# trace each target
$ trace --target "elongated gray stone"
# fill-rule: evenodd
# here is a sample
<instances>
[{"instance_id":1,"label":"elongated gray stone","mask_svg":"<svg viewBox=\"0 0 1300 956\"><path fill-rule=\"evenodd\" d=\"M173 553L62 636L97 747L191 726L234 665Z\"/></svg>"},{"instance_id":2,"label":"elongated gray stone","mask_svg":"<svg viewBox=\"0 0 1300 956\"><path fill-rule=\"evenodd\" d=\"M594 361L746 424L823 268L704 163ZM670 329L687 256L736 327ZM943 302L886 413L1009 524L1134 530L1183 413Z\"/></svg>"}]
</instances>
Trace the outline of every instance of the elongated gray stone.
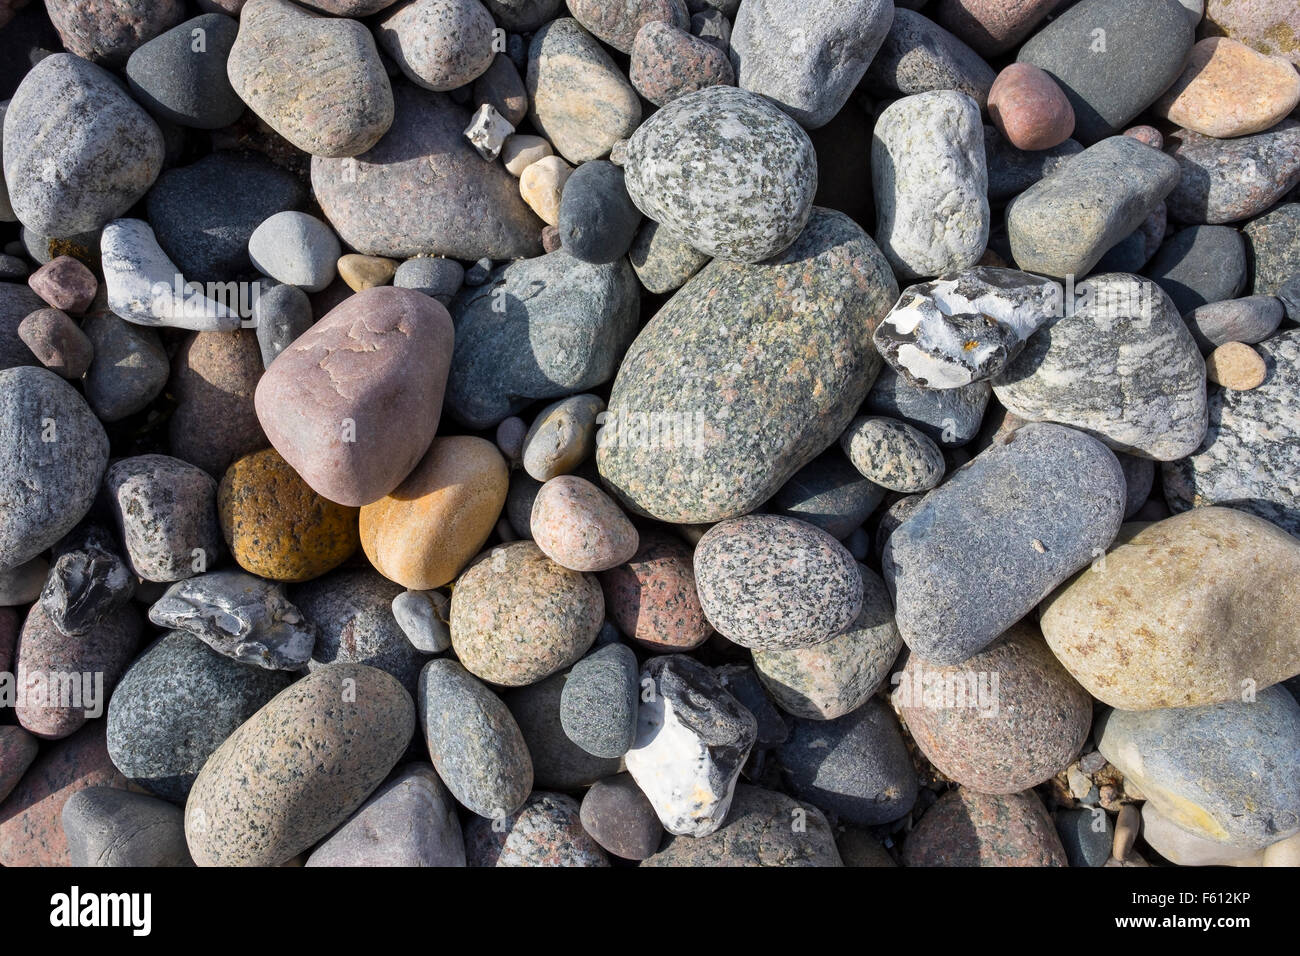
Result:
<instances>
[{"instance_id":1,"label":"elongated gray stone","mask_svg":"<svg viewBox=\"0 0 1300 956\"><path fill-rule=\"evenodd\" d=\"M1165 497L1173 512L1206 505L1222 505L1240 508L1263 518L1300 537L1300 424L1295 411L1300 405L1300 330L1290 329L1255 346L1266 365L1266 378L1260 386L1245 392L1213 387L1208 400L1208 427L1200 447L1184 458L1163 464L1162 473Z\"/></svg>"},{"instance_id":2,"label":"elongated gray stone","mask_svg":"<svg viewBox=\"0 0 1300 956\"><path fill-rule=\"evenodd\" d=\"M894 3L884 0L747 0L737 13L730 37L730 54L740 88L765 96L809 130L826 125L845 104L884 40L894 16Z\"/></svg>"},{"instance_id":3,"label":"elongated gray stone","mask_svg":"<svg viewBox=\"0 0 1300 956\"><path fill-rule=\"evenodd\" d=\"M1116 536L1124 516L1124 474L1114 454L1095 438L1059 425L1033 423L1018 429L1009 444L991 446L928 495L886 540L881 568L894 600L897 626L906 644L922 658L940 664L958 664L986 647L1073 573L1101 555Z\"/></svg>"},{"instance_id":4,"label":"elongated gray stone","mask_svg":"<svg viewBox=\"0 0 1300 956\"><path fill-rule=\"evenodd\" d=\"M1178 165L1165 155L1131 137L1114 136L1097 143L1018 196L1007 208L1007 225L1013 255L1019 268L1058 278L1086 275L1108 250L1139 227L1156 206L1169 195L1179 179Z\"/></svg>"},{"instance_id":5,"label":"elongated gray stone","mask_svg":"<svg viewBox=\"0 0 1300 956\"><path fill-rule=\"evenodd\" d=\"M639 706L637 736L633 747L626 755L627 769L651 803L665 828L669 833L699 837L718 831L725 821L741 769L755 741L758 726L754 716L727 691L713 671L684 654L651 658L642 669L642 686L653 685L653 694Z\"/></svg>"},{"instance_id":6,"label":"elongated gray stone","mask_svg":"<svg viewBox=\"0 0 1300 956\"><path fill-rule=\"evenodd\" d=\"M149 610L150 620L158 626L192 633L218 652L239 661L273 670L299 670L310 660L317 630L285 596L281 586L240 571L222 570L184 580L172 585Z\"/></svg>"},{"instance_id":7,"label":"elongated gray stone","mask_svg":"<svg viewBox=\"0 0 1300 956\"><path fill-rule=\"evenodd\" d=\"M194 865L185 842L183 812L180 808L157 798L110 787L92 787L75 792L63 807L61 818L73 867L189 867Z\"/></svg>"},{"instance_id":8,"label":"elongated gray stone","mask_svg":"<svg viewBox=\"0 0 1300 956\"><path fill-rule=\"evenodd\" d=\"M979 106L967 94L942 89L905 97L887 107L877 121L872 139L871 170L877 208L876 240L898 276L908 280L940 275L973 266L985 252L990 228L986 163Z\"/></svg>"},{"instance_id":9,"label":"elongated gray stone","mask_svg":"<svg viewBox=\"0 0 1300 956\"><path fill-rule=\"evenodd\" d=\"M611 378L636 331L639 314L639 285L625 257L604 266L585 263L561 249L541 257L511 263L495 270L484 285L464 289L450 306L455 323L455 345L446 394L447 410L469 428L488 428L540 399L557 398L593 389Z\"/></svg>"},{"instance_id":10,"label":"elongated gray stone","mask_svg":"<svg viewBox=\"0 0 1300 956\"><path fill-rule=\"evenodd\" d=\"M626 354L613 387L596 461L602 478L630 507L663 520L686 523L712 522L748 513L773 496L790 477L833 443L851 420L881 365L870 334L897 296L897 286L883 256L858 225L841 213L818 209L798 241L780 257L756 266L714 260L678 291L642 331Z\"/></svg>"},{"instance_id":11,"label":"elongated gray stone","mask_svg":"<svg viewBox=\"0 0 1300 956\"><path fill-rule=\"evenodd\" d=\"M701 252L720 259L756 263L780 254L793 243L808 222L817 186L817 161L810 138L791 118L758 95L732 87L715 86L683 96L658 111L637 130L628 143L624 163L626 189L637 207L647 216L666 227Z\"/></svg>"},{"instance_id":12,"label":"elongated gray stone","mask_svg":"<svg viewBox=\"0 0 1300 956\"><path fill-rule=\"evenodd\" d=\"M1067 424L1096 436L1117 451L1163 461L1178 459L1196 450L1204 436L1207 420L1204 362L1193 337L1168 296L1153 282L1124 273L1097 275L1075 288L1079 299L1071 314L1049 319L994 383L994 393L1007 409L1023 419Z\"/></svg>"},{"instance_id":13,"label":"elongated gray stone","mask_svg":"<svg viewBox=\"0 0 1300 956\"><path fill-rule=\"evenodd\" d=\"M883 359L912 383L929 389L956 388L994 377L1017 355L1027 339L1044 321L1064 307L1064 292L1056 282L1015 270L991 267L977 267L906 288L894 308L875 331L873 339Z\"/></svg>"}]
</instances>

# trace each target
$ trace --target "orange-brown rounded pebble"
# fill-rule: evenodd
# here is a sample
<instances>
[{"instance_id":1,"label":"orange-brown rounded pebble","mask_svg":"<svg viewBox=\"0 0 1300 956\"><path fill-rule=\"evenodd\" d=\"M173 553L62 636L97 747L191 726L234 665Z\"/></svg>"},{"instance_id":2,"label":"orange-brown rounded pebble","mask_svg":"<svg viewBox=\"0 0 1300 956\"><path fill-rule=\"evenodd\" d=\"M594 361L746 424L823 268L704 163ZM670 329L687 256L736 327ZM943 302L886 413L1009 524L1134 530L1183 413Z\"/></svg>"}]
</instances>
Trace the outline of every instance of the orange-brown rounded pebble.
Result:
<instances>
[{"instance_id":1,"label":"orange-brown rounded pebble","mask_svg":"<svg viewBox=\"0 0 1300 956\"><path fill-rule=\"evenodd\" d=\"M1207 378L1213 383L1235 391L1245 391L1255 388L1264 382L1267 372L1266 365L1262 357L1251 346L1238 342L1228 342L1216 348L1206 359Z\"/></svg>"},{"instance_id":2,"label":"orange-brown rounded pebble","mask_svg":"<svg viewBox=\"0 0 1300 956\"><path fill-rule=\"evenodd\" d=\"M238 459L226 472L218 488L218 510L223 535L237 563L251 573L276 581L301 582L314 579L337 567L355 551L358 543L358 509L334 503L314 492L275 449L267 449Z\"/></svg>"},{"instance_id":3,"label":"orange-brown rounded pebble","mask_svg":"<svg viewBox=\"0 0 1300 956\"><path fill-rule=\"evenodd\" d=\"M438 437L415 469L394 492L360 510L361 545L368 559L384 576L410 589L429 590L451 582L486 543L505 505L509 481L508 465L492 442L469 436Z\"/></svg>"}]
</instances>

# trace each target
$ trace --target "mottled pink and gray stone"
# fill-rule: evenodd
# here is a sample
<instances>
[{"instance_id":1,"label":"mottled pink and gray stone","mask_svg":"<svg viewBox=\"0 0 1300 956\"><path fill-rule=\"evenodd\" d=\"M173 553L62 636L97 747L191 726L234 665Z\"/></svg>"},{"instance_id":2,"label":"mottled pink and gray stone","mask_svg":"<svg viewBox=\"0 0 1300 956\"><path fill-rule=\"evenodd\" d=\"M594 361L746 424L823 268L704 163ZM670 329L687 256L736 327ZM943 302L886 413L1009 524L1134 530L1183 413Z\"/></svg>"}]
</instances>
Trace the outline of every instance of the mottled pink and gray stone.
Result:
<instances>
[{"instance_id":1,"label":"mottled pink and gray stone","mask_svg":"<svg viewBox=\"0 0 1300 956\"><path fill-rule=\"evenodd\" d=\"M636 529L615 503L599 487L576 475L560 475L546 482L535 497L530 525L533 539L545 554L562 566L578 571L591 572L605 571L627 561L636 553L639 543Z\"/></svg>"},{"instance_id":2,"label":"mottled pink and gray stone","mask_svg":"<svg viewBox=\"0 0 1300 956\"><path fill-rule=\"evenodd\" d=\"M1063 867L1068 865L1066 854L1051 819L1034 792L1002 795L981 794L966 787L961 787L945 794L929 809L909 835L904 845L903 858L906 866L984 866Z\"/></svg>"},{"instance_id":3,"label":"mottled pink and gray stone","mask_svg":"<svg viewBox=\"0 0 1300 956\"><path fill-rule=\"evenodd\" d=\"M689 651L703 643L713 631L701 608L695 582L692 549L675 535L659 530L647 530L641 535L639 548L629 561L600 574L607 610L621 631L643 646L658 652Z\"/></svg>"},{"instance_id":4,"label":"mottled pink and gray stone","mask_svg":"<svg viewBox=\"0 0 1300 956\"><path fill-rule=\"evenodd\" d=\"M741 646L761 650L811 646L830 639L853 623L862 608L863 589L857 566L849 552L826 531L796 519L772 515L750 515L717 524L704 535L695 552L695 571L701 605L711 624L724 636Z\"/></svg>"},{"instance_id":5,"label":"mottled pink and gray stone","mask_svg":"<svg viewBox=\"0 0 1300 956\"><path fill-rule=\"evenodd\" d=\"M59 256L41 267L28 278L28 286L52 308L79 315L87 311L93 302L99 287L94 273L78 260L70 256Z\"/></svg>"},{"instance_id":6,"label":"mottled pink and gray stone","mask_svg":"<svg viewBox=\"0 0 1300 956\"><path fill-rule=\"evenodd\" d=\"M983 56L989 57L1005 52L1018 44L1062 0L940 0L934 12L939 23Z\"/></svg>"},{"instance_id":7,"label":"mottled pink and gray stone","mask_svg":"<svg viewBox=\"0 0 1300 956\"><path fill-rule=\"evenodd\" d=\"M104 478L104 491L110 511L125 542L128 560L136 574L148 581L171 582L192 577L215 564L223 550L216 505L217 482L200 468L175 458L157 454L147 454L113 461Z\"/></svg>"},{"instance_id":8,"label":"mottled pink and gray stone","mask_svg":"<svg viewBox=\"0 0 1300 956\"><path fill-rule=\"evenodd\" d=\"M485 162L463 136L471 114L445 96L403 85L395 90L396 117L389 132L370 151L354 159L312 159L312 186L324 212L344 242L360 253L404 259L416 256L446 256L471 261L539 256L541 223L519 195L518 181L497 164Z\"/></svg>"},{"instance_id":9,"label":"mottled pink and gray stone","mask_svg":"<svg viewBox=\"0 0 1300 956\"><path fill-rule=\"evenodd\" d=\"M11 793L36 757L39 749L37 738L21 727L13 725L0 726L0 804Z\"/></svg>"},{"instance_id":10,"label":"mottled pink and gray stone","mask_svg":"<svg viewBox=\"0 0 1300 956\"><path fill-rule=\"evenodd\" d=\"M26 317L19 325L19 336L46 368L66 379L75 380L80 379L89 367L93 358L93 346L87 336L67 314L57 309L41 309Z\"/></svg>"},{"instance_id":11,"label":"mottled pink and gray stone","mask_svg":"<svg viewBox=\"0 0 1300 956\"><path fill-rule=\"evenodd\" d=\"M712 86L734 84L734 70L726 54L720 49L670 24L654 21L645 25L637 35L632 54L629 77L639 93L656 105L661 106L692 92Z\"/></svg>"},{"instance_id":12,"label":"mottled pink and gray stone","mask_svg":"<svg viewBox=\"0 0 1300 956\"><path fill-rule=\"evenodd\" d=\"M674 100L640 126L627 145L624 167L628 193L640 210L702 252L723 259L756 264L782 253L797 239L810 218L817 185L817 162L812 142L796 122L759 95L728 86L712 86Z\"/></svg>"},{"instance_id":13,"label":"mottled pink and gray stone","mask_svg":"<svg viewBox=\"0 0 1300 956\"><path fill-rule=\"evenodd\" d=\"M184 0L46 0L46 10L67 51L88 60L110 66L122 66L135 49L179 23L185 18L186 10Z\"/></svg>"},{"instance_id":14,"label":"mottled pink and gray stone","mask_svg":"<svg viewBox=\"0 0 1300 956\"><path fill-rule=\"evenodd\" d=\"M1170 215L1181 222L1192 224L1235 222L1264 212L1300 182L1300 120L1286 119L1265 132L1233 139L1215 139L1187 130L1178 130L1167 138L1165 152L1177 162L1182 177L1167 198Z\"/></svg>"},{"instance_id":15,"label":"mottled pink and gray stone","mask_svg":"<svg viewBox=\"0 0 1300 956\"><path fill-rule=\"evenodd\" d=\"M226 66L233 88L255 113L295 147L318 157L350 157L362 154L377 143L394 121L393 91L370 30L355 20L324 17L283 0L249 0L242 12L239 32Z\"/></svg>"},{"instance_id":16,"label":"mottled pink and gray stone","mask_svg":"<svg viewBox=\"0 0 1300 956\"><path fill-rule=\"evenodd\" d=\"M413 290L379 287L352 295L284 350L259 381L254 400L258 418L272 445L317 493L341 504L357 507L376 501L396 488L426 452L438 426L452 348L453 332L450 317L438 302Z\"/></svg>"},{"instance_id":17,"label":"mottled pink and gray stone","mask_svg":"<svg viewBox=\"0 0 1300 956\"><path fill-rule=\"evenodd\" d=\"M607 867L609 862L604 850L581 826L579 804L570 796L538 790L530 796L522 808L500 821L477 816L467 824L465 831L466 855L470 867Z\"/></svg>"},{"instance_id":18,"label":"mottled pink and gray stone","mask_svg":"<svg viewBox=\"0 0 1300 956\"><path fill-rule=\"evenodd\" d=\"M663 23L684 31L688 29L690 20L685 0L569 0L567 5L572 16L597 38L625 54L631 53L639 32L649 23Z\"/></svg>"}]
</instances>

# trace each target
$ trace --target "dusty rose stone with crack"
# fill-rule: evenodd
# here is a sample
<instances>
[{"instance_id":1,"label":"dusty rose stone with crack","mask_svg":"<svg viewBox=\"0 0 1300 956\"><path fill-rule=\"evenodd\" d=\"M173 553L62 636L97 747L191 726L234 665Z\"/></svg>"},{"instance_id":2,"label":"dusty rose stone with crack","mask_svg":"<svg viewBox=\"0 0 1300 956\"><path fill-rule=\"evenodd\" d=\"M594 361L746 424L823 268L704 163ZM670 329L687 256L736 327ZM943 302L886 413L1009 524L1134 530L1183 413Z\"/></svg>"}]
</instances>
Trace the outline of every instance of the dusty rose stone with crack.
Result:
<instances>
[{"instance_id":1,"label":"dusty rose stone with crack","mask_svg":"<svg viewBox=\"0 0 1300 956\"><path fill-rule=\"evenodd\" d=\"M437 430L452 351L454 329L444 306L416 291L384 286L367 290L347 299L280 354L258 384L254 400L258 417L272 445L317 493L342 505L361 506L376 501L396 488L425 454Z\"/></svg>"}]
</instances>

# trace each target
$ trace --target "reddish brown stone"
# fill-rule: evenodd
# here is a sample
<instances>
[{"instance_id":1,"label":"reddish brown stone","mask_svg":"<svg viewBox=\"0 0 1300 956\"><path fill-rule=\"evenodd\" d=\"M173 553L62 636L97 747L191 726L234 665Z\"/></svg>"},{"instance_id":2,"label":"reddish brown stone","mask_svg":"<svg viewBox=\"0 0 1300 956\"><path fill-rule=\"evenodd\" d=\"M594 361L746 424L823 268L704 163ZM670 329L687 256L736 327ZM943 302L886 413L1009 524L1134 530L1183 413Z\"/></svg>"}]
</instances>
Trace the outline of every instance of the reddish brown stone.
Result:
<instances>
[{"instance_id":1,"label":"reddish brown stone","mask_svg":"<svg viewBox=\"0 0 1300 956\"><path fill-rule=\"evenodd\" d=\"M1022 867L1067 866L1067 858L1053 824L1037 796L1031 791L1007 795L985 795L962 787L944 794L924 815L908 837L902 851L906 866L1018 866Z\"/></svg>"},{"instance_id":2,"label":"reddish brown stone","mask_svg":"<svg viewBox=\"0 0 1300 956\"><path fill-rule=\"evenodd\" d=\"M1122 135L1137 139L1145 144L1157 149L1162 149L1164 142L1162 134L1154 127L1147 125L1140 125L1125 130Z\"/></svg>"},{"instance_id":3,"label":"reddish brown stone","mask_svg":"<svg viewBox=\"0 0 1300 956\"><path fill-rule=\"evenodd\" d=\"M656 21L646 24L637 35L630 62L630 80L639 93L657 106L662 106L685 95L712 86L735 84L735 73L727 54L720 49L670 24Z\"/></svg>"},{"instance_id":4,"label":"reddish brown stone","mask_svg":"<svg viewBox=\"0 0 1300 956\"><path fill-rule=\"evenodd\" d=\"M5 801L0 804L0 865L7 867L28 866L70 866L70 858L61 818L64 806L73 793L92 787L126 788L126 780L110 762L105 741L105 720L90 723L71 737L45 750L31 766Z\"/></svg>"},{"instance_id":5,"label":"reddish brown stone","mask_svg":"<svg viewBox=\"0 0 1300 956\"><path fill-rule=\"evenodd\" d=\"M67 51L88 60L108 66L122 66L135 49L179 23L185 18L186 10L183 0L46 0L46 9Z\"/></svg>"},{"instance_id":6,"label":"reddish brown stone","mask_svg":"<svg viewBox=\"0 0 1300 956\"><path fill-rule=\"evenodd\" d=\"M4 800L16 786L37 755L39 748L37 739L21 727L3 724L0 728L0 801Z\"/></svg>"},{"instance_id":7,"label":"reddish brown stone","mask_svg":"<svg viewBox=\"0 0 1300 956\"><path fill-rule=\"evenodd\" d=\"M169 425L173 456L200 467L218 480L232 462L245 455L266 447L269 443L259 423L253 404L254 393L263 371L260 347L253 329L240 329L232 332L208 332L192 333L177 353L172 365L171 390L178 403Z\"/></svg>"},{"instance_id":8,"label":"reddish brown stone","mask_svg":"<svg viewBox=\"0 0 1300 956\"><path fill-rule=\"evenodd\" d=\"M257 415L272 445L315 492L340 504L357 507L377 501L400 484L428 450L438 426L452 352L453 326L447 310L432 298L411 290L381 286L353 295L285 349L262 378L254 395Z\"/></svg>"},{"instance_id":9,"label":"reddish brown stone","mask_svg":"<svg viewBox=\"0 0 1300 956\"><path fill-rule=\"evenodd\" d=\"M18 326L18 336L44 366L64 378L72 380L81 378L90 366L94 352L92 343L82 330L63 312L57 309L42 309L27 316Z\"/></svg>"},{"instance_id":10,"label":"reddish brown stone","mask_svg":"<svg viewBox=\"0 0 1300 956\"><path fill-rule=\"evenodd\" d=\"M631 52L639 31L652 22L661 22L672 25L681 30L688 30L690 22L689 14L683 0L568 0L568 10L580 24L601 40L623 53Z\"/></svg>"},{"instance_id":11,"label":"reddish brown stone","mask_svg":"<svg viewBox=\"0 0 1300 956\"><path fill-rule=\"evenodd\" d=\"M1063 91L1046 71L1027 63L1011 63L998 75L988 95L988 110L994 126L1018 149L1035 151L1049 149L1063 143L1074 130L1075 117L1071 106Z\"/></svg>"},{"instance_id":12,"label":"reddish brown stone","mask_svg":"<svg viewBox=\"0 0 1300 956\"><path fill-rule=\"evenodd\" d=\"M87 311L94 302L98 289L98 283L94 273L78 260L70 256L59 256L40 268L29 277L28 283L32 290L53 308L69 313L79 315Z\"/></svg>"},{"instance_id":13,"label":"reddish brown stone","mask_svg":"<svg viewBox=\"0 0 1300 956\"><path fill-rule=\"evenodd\" d=\"M692 650L705 642L713 630L706 619L696 591L692 549L677 538L661 531L647 531L641 537L640 547L629 562L599 575L609 612L621 631L651 650L667 653Z\"/></svg>"},{"instance_id":14,"label":"reddish brown stone","mask_svg":"<svg viewBox=\"0 0 1300 956\"><path fill-rule=\"evenodd\" d=\"M1019 43L1062 0L940 0L935 16L939 23L985 57L1005 52Z\"/></svg>"}]
</instances>

